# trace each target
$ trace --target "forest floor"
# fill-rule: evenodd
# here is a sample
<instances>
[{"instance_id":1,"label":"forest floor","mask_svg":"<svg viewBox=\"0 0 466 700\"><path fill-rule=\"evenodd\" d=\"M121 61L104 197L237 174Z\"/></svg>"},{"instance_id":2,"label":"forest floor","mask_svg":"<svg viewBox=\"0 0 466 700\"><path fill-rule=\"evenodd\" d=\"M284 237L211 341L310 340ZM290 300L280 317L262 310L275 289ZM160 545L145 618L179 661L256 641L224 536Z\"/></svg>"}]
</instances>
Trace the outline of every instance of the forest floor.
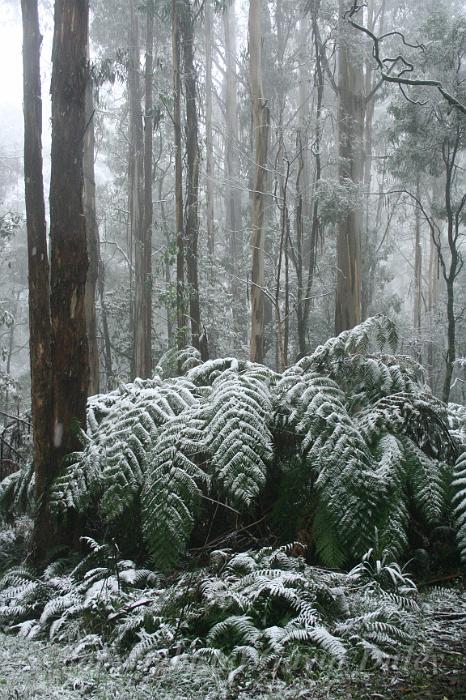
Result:
<instances>
[{"instance_id":1,"label":"forest floor","mask_svg":"<svg viewBox=\"0 0 466 700\"><path fill-rule=\"evenodd\" d=\"M288 700L301 698L311 700L454 700L466 700L466 593L452 590L450 603L435 611L426 623L429 629L428 642L422 649L416 649L393 661L388 668L373 671L330 668L313 677L297 676L284 680L264 676L257 671L228 680L226 674L205 663L181 662L175 665L164 662L153 668L151 674L130 673L105 651L76 659L72 648L0 634L0 700L76 700L86 698L96 700L156 700L160 699L187 700L245 700L251 698L258 700L277 698Z\"/></svg>"}]
</instances>

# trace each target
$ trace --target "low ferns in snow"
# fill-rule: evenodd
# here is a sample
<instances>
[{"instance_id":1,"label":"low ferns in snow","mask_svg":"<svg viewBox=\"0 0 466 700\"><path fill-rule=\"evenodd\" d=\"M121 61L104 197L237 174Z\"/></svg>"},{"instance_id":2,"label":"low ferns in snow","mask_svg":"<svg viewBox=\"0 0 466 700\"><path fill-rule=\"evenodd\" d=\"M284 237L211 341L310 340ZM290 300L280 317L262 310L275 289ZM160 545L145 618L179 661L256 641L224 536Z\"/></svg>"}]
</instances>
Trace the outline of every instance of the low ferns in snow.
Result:
<instances>
[{"instance_id":1,"label":"low ferns in snow","mask_svg":"<svg viewBox=\"0 0 466 700\"><path fill-rule=\"evenodd\" d=\"M427 529L456 522L459 546L466 556L466 505L462 432L454 425L448 407L431 395L421 368L412 358L393 354L397 341L395 328L388 318L379 315L332 339L280 374L260 365L227 357L202 363L196 351L186 351L178 360L173 353L161 362L153 379L129 383L108 394L89 399L88 424L81 451L70 456L64 472L54 485L51 504L58 515L74 508L95 523L96 509L107 530L129 518L139 524L146 545L159 569L171 568L192 540L203 545L213 540L219 529L235 530L267 516L287 484L288 506L298 530L307 529L307 538L322 562L336 567L358 559L370 547L376 529L382 548L399 557L407 547L411 517ZM184 376L175 378L167 376L173 367L184 366ZM14 484L8 483L5 493L14 501Z\"/></svg>"},{"instance_id":2,"label":"low ferns in snow","mask_svg":"<svg viewBox=\"0 0 466 700\"><path fill-rule=\"evenodd\" d=\"M75 642L74 659L86 649L111 646L120 652L128 669L148 669L163 658L205 659L223 662L237 673L249 666L283 672L300 664L309 664L316 668L329 657L338 664L359 662L364 658L378 664L417 639L421 612L415 587L404 585L402 575L388 591L376 580L359 579L354 571L347 575L308 566L301 557L292 556L293 547L267 548L235 554L228 550L215 550L205 567L164 580L149 571L137 569L133 562L121 560L117 548L87 539L92 553L73 568L64 560L51 564L39 578L25 568L10 571L0 581L0 628L30 638L47 637L58 641Z\"/></svg>"}]
</instances>

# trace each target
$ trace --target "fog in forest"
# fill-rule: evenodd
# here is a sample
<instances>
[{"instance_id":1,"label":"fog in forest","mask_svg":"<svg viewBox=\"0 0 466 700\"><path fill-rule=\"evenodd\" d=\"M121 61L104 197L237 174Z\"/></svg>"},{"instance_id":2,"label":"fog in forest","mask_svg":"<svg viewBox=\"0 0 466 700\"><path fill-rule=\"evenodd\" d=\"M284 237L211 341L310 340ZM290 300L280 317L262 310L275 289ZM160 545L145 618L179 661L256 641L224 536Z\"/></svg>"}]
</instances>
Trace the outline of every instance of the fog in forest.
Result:
<instances>
[{"instance_id":1,"label":"fog in forest","mask_svg":"<svg viewBox=\"0 0 466 700\"><path fill-rule=\"evenodd\" d=\"M466 553L466 7L461 0L0 0L0 650L0 688L9 683L16 697L79 697L153 698L153 677L160 685L160 698L295 697L333 698L405 697L464 697L464 584ZM58 666L45 681L50 640L59 642L58 658L81 664L77 679L60 682ZM46 640L34 660L42 670L33 680L18 677L12 659L28 659L29 639ZM409 651L420 663L402 665ZM390 674L389 695L380 668ZM338 674L348 664L357 675Z\"/></svg>"}]
</instances>

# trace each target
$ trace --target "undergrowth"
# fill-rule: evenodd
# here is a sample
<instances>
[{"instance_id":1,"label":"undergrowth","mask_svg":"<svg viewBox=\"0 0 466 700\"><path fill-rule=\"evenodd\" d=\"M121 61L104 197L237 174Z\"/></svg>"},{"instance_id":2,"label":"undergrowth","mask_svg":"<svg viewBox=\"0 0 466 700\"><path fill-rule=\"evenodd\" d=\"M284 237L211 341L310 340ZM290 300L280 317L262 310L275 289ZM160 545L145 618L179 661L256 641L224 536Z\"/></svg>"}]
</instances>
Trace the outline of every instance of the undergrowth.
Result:
<instances>
[{"instance_id":1,"label":"undergrowth","mask_svg":"<svg viewBox=\"0 0 466 700\"><path fill-rule=\"evenodd\" d=\"M308 566L302 557L293 555L296 545L236 553L226 550L213 551L207 566L166 578L122 558L115 543L101 545L88 538L89 554L73 567L69 560L59 560L50 564L40 576L23 566L9 570L0 581L0 628L30 639L45 638L63 643L74 643L73 654L76 659L87 651L110 647L123 657L127 669L147 670L162 659L210 661L238 674L255 667L283 675L312 664L316 670L330 662L338 666L359 664L363 658L370 664L380 665L418 638L418 621L421 611L416 587L397 565L368 553L363 562L348 574Z\"/></svg>"}]
</instances>

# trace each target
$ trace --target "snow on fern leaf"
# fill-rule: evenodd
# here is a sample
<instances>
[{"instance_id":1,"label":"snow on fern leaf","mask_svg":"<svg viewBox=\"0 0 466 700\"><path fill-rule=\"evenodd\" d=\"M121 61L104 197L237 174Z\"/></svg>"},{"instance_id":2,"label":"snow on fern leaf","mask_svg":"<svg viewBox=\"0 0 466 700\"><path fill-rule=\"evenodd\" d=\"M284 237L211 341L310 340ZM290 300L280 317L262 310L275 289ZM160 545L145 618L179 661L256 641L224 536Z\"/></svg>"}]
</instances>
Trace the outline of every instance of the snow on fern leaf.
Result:
<instances>
[{"instance_id":1,"label":"snow on fern leaf","mask_svg":"<svg viewBox=\"0 0 466 700\"><path fill-rule=\"evenodd\" d=\"M208 483L209 477L194 461L193 457L202 449L204 420L199 416L199 408L187 409L187 410L167 423L161 431L152 451L147 455L147 471L142 496L142 507L143 529L145 539L154 559L160 568L164 569L174 564L184 549L193 525L196 506L202 493L200 485Z\"/></svg>"},{"instance_id":2,"label":"snow on fern leaf","mask_svg":"<svg viewBox=\"0 0 466 700\"><path fill-rule=\"evenodd\" d=\"M247 505L258 496L265 483L267 474L267 466L272 457L272 439L268 423L271 411L271 403L269 393L262 383L246 374L238 375L229 369L214 381L210 405L210 419L208 424L206 437L216 478L220 481L227 495L240 505Z\"/></svg>"},{"instance_id":3,"label":"snow on fern leaf","mask_svg":"<svg viewBox=\"0 0 466 700\"><path fill-rule=\"evenodd\" d=\"M452 483L452 487L454 491L453 501L454 509L454 516L457 533L457 542L462 561L466 562L466 450L463 450L456 462L454 472L454 478Z\"/></svg>"}]
</instances>

